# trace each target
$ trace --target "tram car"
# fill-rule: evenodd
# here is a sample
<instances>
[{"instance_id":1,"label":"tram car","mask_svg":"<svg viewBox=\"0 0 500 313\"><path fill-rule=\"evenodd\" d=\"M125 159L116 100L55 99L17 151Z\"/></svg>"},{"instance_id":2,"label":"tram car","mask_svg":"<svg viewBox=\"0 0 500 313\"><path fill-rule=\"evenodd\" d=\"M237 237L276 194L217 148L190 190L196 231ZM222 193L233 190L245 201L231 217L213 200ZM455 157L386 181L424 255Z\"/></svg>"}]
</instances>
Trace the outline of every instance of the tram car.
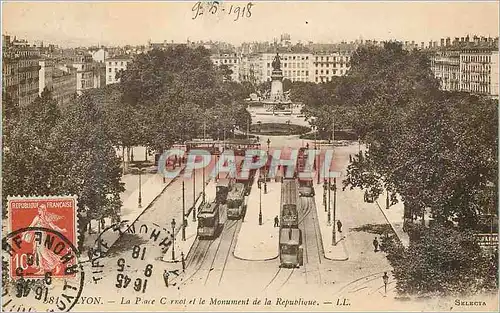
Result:
<instances>
[{"instance_id":1,"label":"tram car","mask_svg":"<svg viewBox=\"0 0 500 313\"><path fill-rule=\"evenodd\" d=\"M256 173L256 169L243 169L244 161L245 160L241 161L239 167L238 166L235 182L238 183L242 183L244 186L245 190L245 194L247 197L250 193L252 184L253 184Z\"/></svg>"},{"instance_id":2,"label":"tram car","mask_svg":"<svg viewBox=\"0 0 500 313\"><path fill-rule=\"evenodd\" d=\"M303 265L303 256L302 235L301 230L297 228L280 228L279 245L280 267L293 268L299 267Z\"/></svg>"},{"instance_id":3,"label":"tram car","mask_svg":"<svg viewBox=\"0 0 500 313\"><path fill-rule=\"evenodd\" d=\"M280 213L281 219L280 223L281 227L286 228L298 228L298 213L297 206L299 202L298 182L294 179L284 179L281 185L281 204Z\"/></svg>"},{"instance_id":4,"label":"tram car","mask_svg":"<svg viewBox=\"0 0 500 313\"><path fill-rule=\"evenodd\" d=\"M231 187L232 183L230 179L225 179L219 181L216 186L216 202L220 204L225 204L227 199L227 196Z\"/></svg>"},{"instance_id":5,"label":"tram car","mask_svg":"<svg viewBox=\"0 0 500 313\"><path fill-rule=\"evenodd\" d=\"M241 183L235 183L232 187L228 194L226 203L227 217L229 219L239 219L244 214L245 208L245 204L244 200L245 196L245 185Z\"/></svg>"},{"instance_id":6,"label":"tram car","mask_svg":"<svg viewBox=\"0 0 500 313\"><path fill-rule=\"evenodd\" d=\"M197 234L200 239L210 238L214 238L216 236L219 226L219 211L220 205L216 202L208 202L203 204L198 214L198 223Z\"/></svg>"}]
</instances>

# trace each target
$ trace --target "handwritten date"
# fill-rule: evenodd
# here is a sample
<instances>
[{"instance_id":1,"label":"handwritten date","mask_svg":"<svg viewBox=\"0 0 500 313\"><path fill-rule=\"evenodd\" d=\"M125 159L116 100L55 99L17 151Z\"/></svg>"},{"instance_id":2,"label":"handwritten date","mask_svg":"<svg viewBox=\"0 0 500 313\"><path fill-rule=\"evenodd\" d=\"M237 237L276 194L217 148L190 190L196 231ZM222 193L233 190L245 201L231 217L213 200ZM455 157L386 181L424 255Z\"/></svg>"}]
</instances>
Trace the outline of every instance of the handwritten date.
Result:
<instances>
[{"instance_id":1,"label":"handwritten date","mask_svg":"<svg viewBox=\"0 0 500 313\"><path fill-rule=\"evenodd\" d=\"M234 17L233 21L237 21L241 18L249 18L253 15L251 10L254 4L251 2L249 2L245 5L235 5L231 4L228 11L227 7L224 7L219 4L219 1L215 1L207 2L197 1L192 8L193 15L192 19L194 20L198 18L203 15L214 15L218 13L227 14Z\"/></svg>"}]
</instances>

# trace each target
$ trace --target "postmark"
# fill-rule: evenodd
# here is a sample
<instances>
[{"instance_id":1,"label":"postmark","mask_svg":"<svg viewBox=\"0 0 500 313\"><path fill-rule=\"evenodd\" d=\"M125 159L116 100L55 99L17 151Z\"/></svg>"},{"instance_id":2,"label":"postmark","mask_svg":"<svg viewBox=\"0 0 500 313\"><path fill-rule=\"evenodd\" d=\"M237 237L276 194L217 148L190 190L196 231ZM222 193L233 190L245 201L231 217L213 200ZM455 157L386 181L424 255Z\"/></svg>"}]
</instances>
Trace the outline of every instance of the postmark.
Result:
<instances>
[{"instance_id":1,"label":"postmark","mask_svg":"<svg viewBox=\"0 0 500 313\"><path fill-rule=\"evenodd\" d=\"M105 228L97 238L91 251L88 252L88 259L91 264L92 272L92 282L99 285L103 280L104 276L104 272L108 273L112 272L114 278L111 285L115 288L120 289L129 289L141 293L145 293L148 287L148 280L155 272L155 275L163 275L156 268L160 267L164 263L162 260L164 255L172 243L172 235L171 231L155 223L142 223L137 221L129 225L127 221L123 221ZM112 258L115 243L119 245L118 241L131 241L129 240L138 241L127 247L128 252L121 257L110 261L102 262L104 258ZM107 241L105 236L107 232L119 232L119 239L112 243ZM106 263L106 271L104 268ZM109 284L108 280L105 284Z\"/></svg>"},{"instance_id":2,"label":"postmark","mask_svg":"<svg viewBox=\"0 0 500 313\"><path fill-rule=\"evenodd\" d=\"M5 256L9 256L11 260L15 256L27 251L26 264L10 264L9 274L14 273L8 280L4 282L2 296L2 310L9 311L69 311L76 304L82 293L85 276L82 266L78 261L79 251L71 241L58 231L42 227L26 227L15 230L2 239L2 247ZM50 254L57 264L56 268L48 268L36 266L37 259L36 255L40 253L44 255ZM25 240L28 234L32 236L32 241ZM34 275L33 270L37 271Z\"/></svg>"}]
</instances>

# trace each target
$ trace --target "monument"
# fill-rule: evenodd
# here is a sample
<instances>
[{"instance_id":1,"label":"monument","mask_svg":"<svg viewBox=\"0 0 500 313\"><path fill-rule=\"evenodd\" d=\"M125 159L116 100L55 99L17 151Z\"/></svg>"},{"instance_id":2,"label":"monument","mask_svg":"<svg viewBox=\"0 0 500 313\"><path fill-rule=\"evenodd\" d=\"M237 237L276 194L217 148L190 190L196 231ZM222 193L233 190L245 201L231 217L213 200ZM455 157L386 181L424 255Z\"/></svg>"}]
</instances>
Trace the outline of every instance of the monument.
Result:
<instances>
[{"instance_id":1,"label":"monument","mask_svg":"<svg viewBox=\"0 0 500 313\"><path fill-rule=\"evenodd\" d=\"M281 60L278 53L277 53L272 63L273 70L272 72L271 79L272 79L271 83L271 87L270 100L273 102L281 102L284 100L283 87L283 72L281 69Z\"/></svg>"},{"instance_id":2,"label":"monument","mask_svg":"<svg viewBox=\"0 0 500 313\"><path fill-rule=\"evenodd\" d=\"M281 58L277 52L271 64L273 69L271 75L271 88L264 95L265 98L258 101L249 101L247 109L252 117L252 123L289 123L308 126L308 125L301 113L302 104L298 103L293 103L288 96L290 91L286 92L283 91L283 80L284 76L281 67Z\"/></svg>"}]
</instances>

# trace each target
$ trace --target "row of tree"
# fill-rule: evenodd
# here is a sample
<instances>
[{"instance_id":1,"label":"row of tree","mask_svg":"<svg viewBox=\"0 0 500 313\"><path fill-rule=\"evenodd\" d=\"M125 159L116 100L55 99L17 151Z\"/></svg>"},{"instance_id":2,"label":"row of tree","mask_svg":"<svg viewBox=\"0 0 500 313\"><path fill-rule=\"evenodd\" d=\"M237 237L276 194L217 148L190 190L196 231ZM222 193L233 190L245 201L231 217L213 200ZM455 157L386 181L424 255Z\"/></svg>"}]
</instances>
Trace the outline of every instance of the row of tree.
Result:
<instances>
[{"instance_id":1,"label":"row of tree","mask_svg":"<svg viewBox=\"0 0 500 313\"><path fill-rule=\"evenodd\" d=\"M5 208L8 195L48 195L77 194L83 231L90 220L106 217L119 218L121 205L120 194L124 189L121 179L122 170L115 149L120 149L130 157L130 146L143 145L159 152L177 142L203 136L214 137L233 132L236 127L245 127L250 118L242 100L248 96L248 85L224 80L221 70L213 66L206 49L191 49L182 46L165 50L155 50L137 56L126 71L119 73L120 83L100 89L89 90L74 99L70 105L62 108L58 106L49 91L45 91L33 103L19 109L4 93L3 98L3 186L2 201Z\"/></svg>"},{"instance_id":2,"label":"row of tree","mask_svg":"<svg viewBox=\"0 0 500 313\"><path fill-rule=\"evenodd\" d=\"M432 229L406 226L418 235L410 234L411 244L407 250L401 249L390 258L397 274L399 290L410 293L438 291L450 292L471 290L472 285L462 284L466 276L482 282L473 285L477 288L496 286L494 282L485 283L483 279L495 279L489 274L491 264L487 258L470 258L471 253L481 253L476 244L472 250L469 244L475 240L467 235L471 231L484 231L485 217L489 217L487 232L497 232L498 182L498 108L496 102L487 98L464 93L440 91L438 83L431 70L428 56L422 51L405 51L399 44L389 43L382 47L361 47L353 54L348 75L323 84L299 83L292 88L292 97L306 104L305 114L316 117L315 122L319 129L331 132L334 117L336 128L353 128L369 148L366 154L354 159L347 169L347 176L343 183L345 187L365 189L370 195L376 198L386 189L391 193L393 203L397 201L396 194L400 195L405 207L405 217L408 222L419 216L424 221L424 213L428 211L435 225ZM464 262L453 262L459 255L472 262L469 266L463 266ZM445 271L461 275L459 279L450 280ZM449 253L444 250L453 244L455 252ZM415 270L421 271L416 278Z\"/></svg>"}]
</instances>

